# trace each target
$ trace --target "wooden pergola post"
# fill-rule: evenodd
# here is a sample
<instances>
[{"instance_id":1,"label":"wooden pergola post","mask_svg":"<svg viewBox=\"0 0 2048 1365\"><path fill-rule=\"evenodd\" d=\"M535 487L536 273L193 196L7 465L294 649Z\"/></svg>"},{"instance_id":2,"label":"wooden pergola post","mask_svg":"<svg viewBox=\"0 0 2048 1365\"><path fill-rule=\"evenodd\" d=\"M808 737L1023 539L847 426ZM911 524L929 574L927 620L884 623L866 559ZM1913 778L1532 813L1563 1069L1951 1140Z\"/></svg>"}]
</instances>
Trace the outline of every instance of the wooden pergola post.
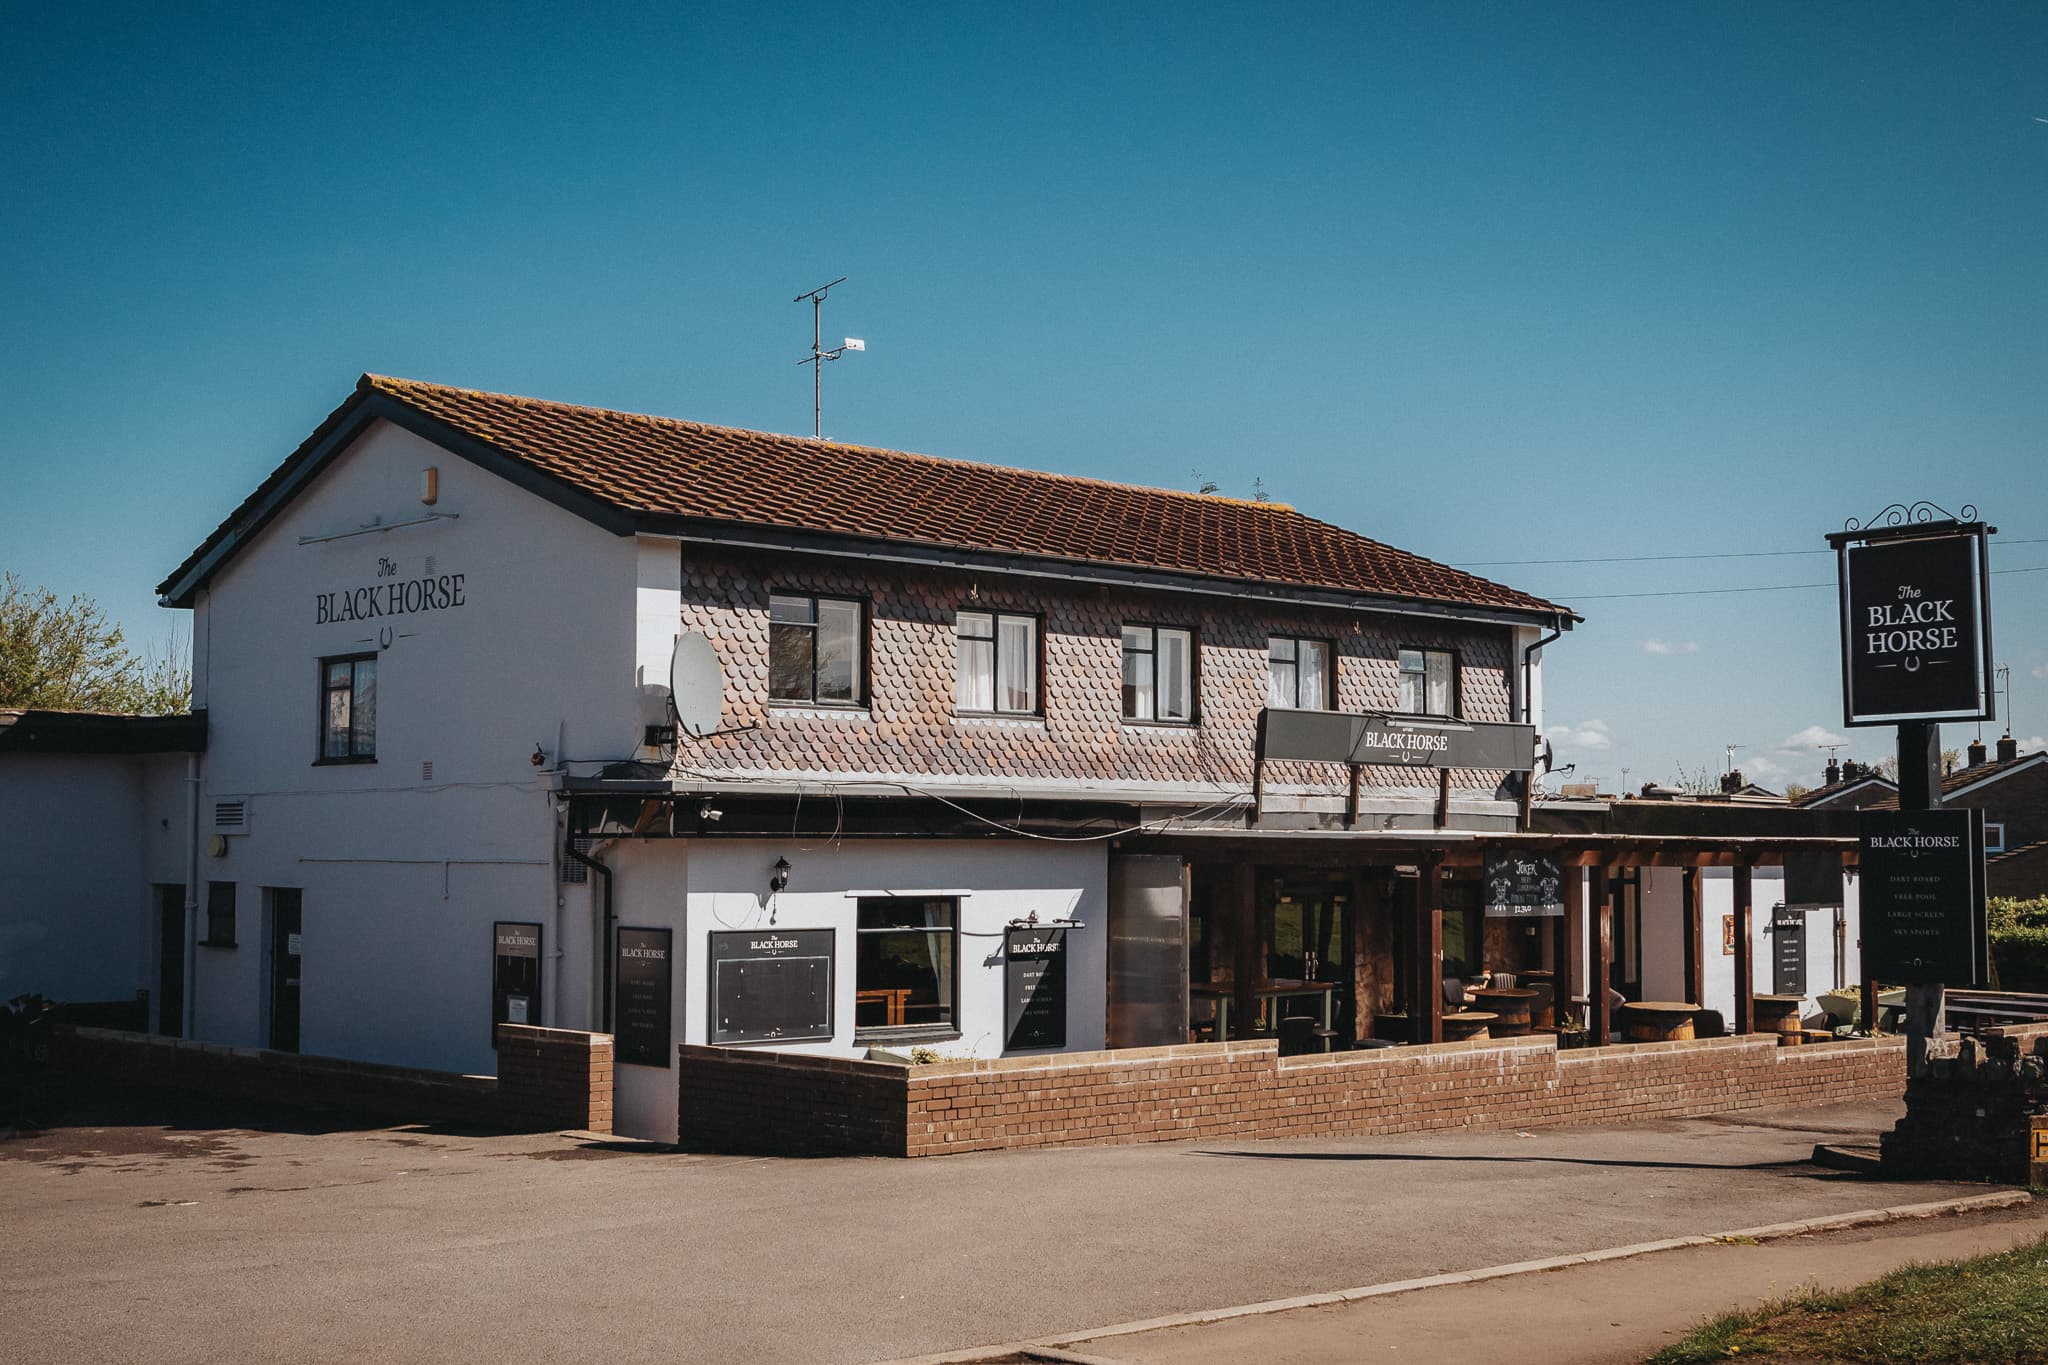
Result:
<instances>
[{"instance_id":1,"label":"wooden pergola post","mask_svg":"<svg viewBox=\"0 0 2048 1365\"><path fill-rule=\"evenodd\" d=\"M1686 985L1686 1001L1697 1008L1703 1004L1704 994L1702 955L1702 924L1697 867L1689 863L1683 868L1681 891L1683 927L1683 974Z\"/></svg>"},{"instance_id":2,"label":"wooden pergola post","mask_svg":"<svg viewBox=\"0 0 2048 1365\"><path fill-rule=\"evenodd\" d=\"M1422 1044L1443 1042L1444 997L1443 992L1444 967L1442 929L1442 854L1432 852L1422 860L1415 901L1412 940L1414 984L1412 999L1415 1041Z\"/></svg>"},{"instance_id":3,"label":"wooden pergola post","mask_svg":"<svg viewBox=\"0 0 2048 1365\"><path fill-rule=\"evenodd\" d=\"M1235 931L1233 945L1232 1019L1234 1036L1248 1036L1256 1016L1256 985L1264 974L1259 952L1256 905L1257 891L1257 866L1249 861L1240 861L1233 866L1231 898Z\"/></svg>"},{"instance_id":4,"label":"wooden pergola post","mask_svg":"<svg viewBox=\"0 0 2048 1365\"><path fill-rule=\"evenodd\" d=\"M1593 869L1597 884L1593 887L1594 925L1591 981L1589 988L1589 1029L1593 1046L1607 1045L1611 1034L1612 1012L1609 998L1612 943L1612 924L1614 869L1603 863Z\"/></svg>"},{"instance_id":5,"label":"wooden pergola post","mask_svg":"<svg viewBox=\"0 0 2048 1365\"><path fill-rule=\"evenodd\" d=\"M1748 860L1743 860L1732 869L1735 926L1734 1035L1750 1035L1754 1029L1754 997L1752 933L1752 871Z\"/></svg>"},{"instance_id":6,"label":"wooden pergola post","mask_svg":"<svg viewBox=\"0 0 2048 1365\"><path fill-rule=\"evenodd\" d=\"M1554 988L1556 1017L1561 1028L1568 1017L1583 1024L1575 1003L1581 979L1580 965L1583 955L1586 901L1584 869L1574 864L1567 864L1564 888L1565 913L1557 930L1559 950L1555 968Z\"/></svg>"}]
</instances>

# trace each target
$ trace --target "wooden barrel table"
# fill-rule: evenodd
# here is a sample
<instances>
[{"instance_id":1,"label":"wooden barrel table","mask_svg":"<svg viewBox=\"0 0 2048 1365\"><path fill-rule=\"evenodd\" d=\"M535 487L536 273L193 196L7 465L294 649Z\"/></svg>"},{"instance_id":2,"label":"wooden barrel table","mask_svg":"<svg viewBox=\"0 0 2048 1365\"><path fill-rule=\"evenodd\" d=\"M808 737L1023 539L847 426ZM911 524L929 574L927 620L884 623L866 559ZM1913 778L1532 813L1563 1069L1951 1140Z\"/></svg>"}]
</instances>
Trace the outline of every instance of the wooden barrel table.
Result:
<instances>
[{"instance_id":1,"label":"wooden barrel table","mask_svg":"<svg viewBox=\"0 0 2048 1365\"><path fill-rule=\"evenodd\" d=\"M1802 1041L1803 1025L1799 1016L1804 997L1795 995L1760 995L1753 996L1753 1027L1757 1033L1777 1033L1780 1045L1796 1045Z\"/></svg>"},{"instance_id":2,"label":"wooden barrel table","mask_svg":"<svg viewBox=\"0 0 2048 1365\"><path fill-rule=\"evenodd\" d=\"M1698 1007L1688 1002L1647 1001L1625 1003L1618 1008L1625 1039L1629 1043L1639 1043L1692 1040L1695 1036L1694 1015Z\"/></svg>"},{"instance_id":3,"label":"wooden barrel table","mask_svg":"<svg viewBox=\"0 0 2048 1365\"><path fill-rule=\"evenodd\" d=\"M1556 1029L1556 1012L1554 1008L1554 984L1548 980L1529 982L1529 988L1535 997L1530 1003L1530 1015L1531 1031L1548 1031Z\"/></svg>"},{"instance_id":4,"label":"wooden barrel table","mask_svg":"<svg viewBox=\"0 0 2048 1365\"><path fill-rule=\"evenodd\" d=\"M1537 993L1532 990L1517 988L1476 988L1470 992L1476 1010L1489 1011L1499 1017L1489 1028L1489 1037L1525 1036L1532 1031L1532 1006Z\"/></svg>"},{"instance_id":5,"label":"wooden barrel table","mask_svg":"<svg viewBox=\"0 0 2048 1365\"><path fill-rule=\"evenodd\" d=\"M1489 1027L1497 1020L1495 1013L1475 1011L1463 1011L1447 1014L1443 1018L1444 1041L1462 1041L1490 1038Z\"/></svg>"}]
</instances>

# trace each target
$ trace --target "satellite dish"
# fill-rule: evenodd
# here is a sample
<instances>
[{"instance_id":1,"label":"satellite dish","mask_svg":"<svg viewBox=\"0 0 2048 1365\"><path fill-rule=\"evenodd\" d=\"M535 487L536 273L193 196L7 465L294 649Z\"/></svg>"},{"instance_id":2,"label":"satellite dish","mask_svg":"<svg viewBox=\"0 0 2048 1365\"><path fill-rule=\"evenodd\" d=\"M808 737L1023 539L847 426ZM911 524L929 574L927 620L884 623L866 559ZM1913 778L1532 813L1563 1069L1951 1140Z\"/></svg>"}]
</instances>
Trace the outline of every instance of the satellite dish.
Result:
<instances>
[{"instance_id":1,"label":"satellite dish","mask_svg":"<svg viewBox=\"0 0 2048 1365\"><path fill-rule=\"evenodd\" d=\"M718 729L723 711L725 680L722 667L710 641L701 633L685 632L677 637L672 656L670 672L671 703L680 733L699 738Z\"/></svg>"}]
</instances>

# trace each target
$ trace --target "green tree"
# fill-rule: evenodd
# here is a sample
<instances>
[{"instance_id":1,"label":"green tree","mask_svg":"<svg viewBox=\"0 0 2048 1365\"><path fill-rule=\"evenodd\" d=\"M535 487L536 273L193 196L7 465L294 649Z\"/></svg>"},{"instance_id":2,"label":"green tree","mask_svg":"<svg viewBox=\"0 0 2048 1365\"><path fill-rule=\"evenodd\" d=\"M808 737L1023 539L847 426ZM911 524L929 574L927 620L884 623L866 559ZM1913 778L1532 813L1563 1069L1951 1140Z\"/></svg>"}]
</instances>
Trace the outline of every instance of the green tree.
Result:
<instances>
[{"instance_id":1,"label":"green tree","mask_svg":"<svg viewBox=\"0 0 2048 1365\"><path fill-rule=\"evenodd\" d=\"M12 571L0 577L0 707L166 714L189 708L191 676L175 637L161 653L139 658L125 646L123 633L88 596L74 595L67 602L45 587L29 588Z\"/></svg>"}]
</instances>

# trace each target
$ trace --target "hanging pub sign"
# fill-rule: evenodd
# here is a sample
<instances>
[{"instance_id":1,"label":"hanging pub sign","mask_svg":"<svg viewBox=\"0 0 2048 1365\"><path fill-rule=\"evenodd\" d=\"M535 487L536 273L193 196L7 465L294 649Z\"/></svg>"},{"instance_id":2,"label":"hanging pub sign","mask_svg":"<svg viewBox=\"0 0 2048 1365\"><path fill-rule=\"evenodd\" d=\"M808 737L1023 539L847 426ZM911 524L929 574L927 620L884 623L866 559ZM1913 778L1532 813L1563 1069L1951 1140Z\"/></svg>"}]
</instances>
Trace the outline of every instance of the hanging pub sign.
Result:
<instances>
[{"instance_id":1,"label":"hanging pub sign","mask_svg":"<svg viewBox=\"0 0 2048 1365\"><path fill-rule=\"evenodd\" d=\"M1845 725L1868 726L1914 721L1993 719L1992 653L1985 537L1996 530L1976 521L1913 521L1923 504L1913 509L1893 509L1899 524L1850 530L1827 537L1838 553Z\"/></svg>"},{"instance_id":2,"label":"hanging pub sign","mask_svg":"<svg viewBox=\"0 0 2048 1365\"><path fill-rule=\"evenodd\" d=\"M538 923L514 922L495 922L493 929L492 1024L537 1025L541 1024L541 955L542 925Z\"/></svg>"},{"instance_id":3,"label":"hanging pub sign","mask_svg":"<svg viewBox=\"0 0 2048 1365\"><path fill-rule=\"evenodd\" d=\"M1485 918L1562 917L1564 913L1562 893L1563 873L1559 860L1553 855L1490 852L1485 855L1483 878L1486 890Z\"/></svg>"},{"instance_id":4,"label":"hanging pub sign","mask_svg":"<svg viewBox=\"0 0 2048 1365\"><path fill-rule=\"evenodd\" d=\"M1061 927L1019 926L1006 929L1004 955L1006 1050L1017 1050L1065 1047L1067 1032L1067 931Z\"/></svg>"},{"instance_id":5,"label":"hanging pub sign","mask_svg":"<svg viewBox=\"0 0 2048 1365\"><path fill-rule=\"evenodd\" d=\"M1866 978L1897 984L1979 984L1988 977L1981 810L1951 809L1934 811L1858 811L1863 972Z\"/></svg>"},{"instance_id":6,"label":"hanging pub sign","mask_svg":"<svg viewBox=\"0 0 2048 1365\"><path fill-rule=\"evenodd\" d=\"M1784 856L1784 905L1786 909L1803 910L1841 908L1844 904L1844 881L1841 855L1834 853L1787 852Z\"/></svg>"},{"instance_id":7,"label":"hanging pub sign","mask_svg":"<svg viewBox=\"0 0 2048 1365\"><path fill-rule=\"evenodd\" d=\"M671 1006L673 987L672 930L665 928L622 928L617 929L616 999L614 1027L616 1059L619 1063L667 1068L671 1065Z\"/></svg>"},{"instance_id":8,"label":"hanging pub sign","mask_svg":"<svg viewBox=\"0 0 2048 1365\"><path fill-rule=\"evenodd\" d=\"M757 930L715 931L710 934L711 1007L711 1043L726 1044L828 1040L833 1036L833 966L836 950L836 931L829 929L792 930L771 927Z\"/></svg>"}]
</instances>

